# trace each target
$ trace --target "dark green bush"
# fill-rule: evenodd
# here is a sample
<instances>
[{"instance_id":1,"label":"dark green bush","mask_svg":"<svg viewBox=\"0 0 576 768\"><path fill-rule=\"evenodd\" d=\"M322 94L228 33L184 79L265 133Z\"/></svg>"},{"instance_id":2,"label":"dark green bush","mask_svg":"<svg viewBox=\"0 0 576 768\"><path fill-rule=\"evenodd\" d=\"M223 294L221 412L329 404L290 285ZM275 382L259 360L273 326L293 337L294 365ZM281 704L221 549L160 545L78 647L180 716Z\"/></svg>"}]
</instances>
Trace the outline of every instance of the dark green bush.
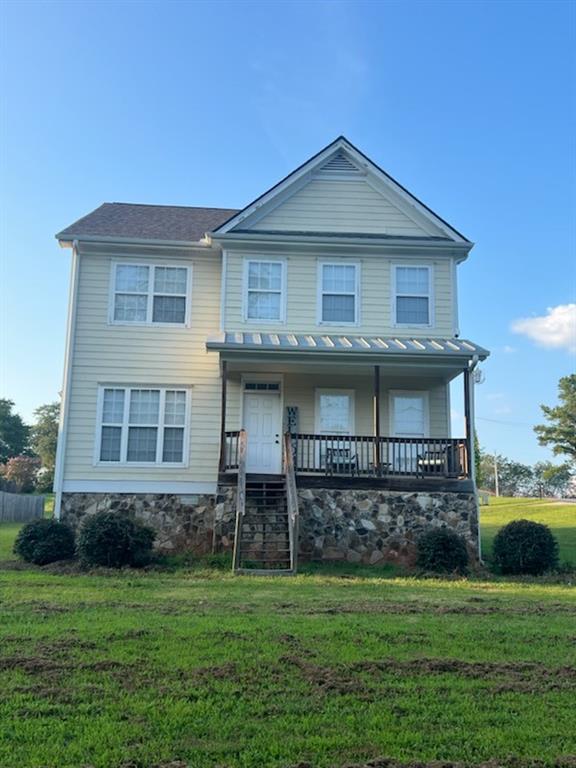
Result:
<instances>
[{"instance_id":1,"label":"dark green bush","mask_svg":"<svg viewBox=\"0 0 576 768\"><path fill-rule=\"evenodd\" d=\"M417 542L417 566L423 570L441 573L465 573L468 565L468 552L464 539L449 528L432 528L424 532Z\"/></svg>"},{"instance_id":2,"label":"dark green bush","mask_svg":"<svg viewBox=\"0 0 576 768\"><path fill-rule=\"evenodd\" d=\"M13 552L28 562L43 565L57 561L73 558L75 553L75 539L73 530L66 524L53 519L38 519L24 525L18 534L15 542Z\"/></svg>"},{"instance_id":3,"label":"dark green bush","mask_svg":"<svg viewBox=\"0 0 576 768\"><path fill-rule=\"evenodd\" d=\"M82 525L78 537L78 554L82 563L88 565L118 568L124 566L140 567L147 564L150 560L155 533L151 528L122 514L103 511L89 516Z\"/></svg>"},{"instance_id":4,"label":"dark green bush","mask_svg":"<svg viewBox=\"0 0 576 768\"><path fill-rule=\"evenodd\" d=\"M558 545L548 526L527 520L517 520L509 523L498 532L493 542L493 562L496 569L503 574L525 574L538 575L557 567L558 561Z\"/></svg>"}]
</instances>

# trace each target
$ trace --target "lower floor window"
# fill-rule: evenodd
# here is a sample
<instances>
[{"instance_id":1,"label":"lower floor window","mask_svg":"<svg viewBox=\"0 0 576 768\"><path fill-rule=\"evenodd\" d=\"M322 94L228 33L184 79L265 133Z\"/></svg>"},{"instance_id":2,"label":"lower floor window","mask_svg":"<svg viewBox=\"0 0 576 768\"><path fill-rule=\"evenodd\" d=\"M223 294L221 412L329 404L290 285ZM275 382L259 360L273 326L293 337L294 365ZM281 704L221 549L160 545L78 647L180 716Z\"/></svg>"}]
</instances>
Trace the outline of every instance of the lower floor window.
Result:
<instances>
[{"instance_id":1,"label":"lower floor window","mask_svg":"<svg viewBox=\"0 0 576 768\"><path fill-rule=\"evenodd\" d=\"M99 414L99 437L98 460L102 462L163 464L180 464L184 462L185 433L187 429L188 391L175 389L124 387L102 387Z\"/></svg>"}]
</instances>

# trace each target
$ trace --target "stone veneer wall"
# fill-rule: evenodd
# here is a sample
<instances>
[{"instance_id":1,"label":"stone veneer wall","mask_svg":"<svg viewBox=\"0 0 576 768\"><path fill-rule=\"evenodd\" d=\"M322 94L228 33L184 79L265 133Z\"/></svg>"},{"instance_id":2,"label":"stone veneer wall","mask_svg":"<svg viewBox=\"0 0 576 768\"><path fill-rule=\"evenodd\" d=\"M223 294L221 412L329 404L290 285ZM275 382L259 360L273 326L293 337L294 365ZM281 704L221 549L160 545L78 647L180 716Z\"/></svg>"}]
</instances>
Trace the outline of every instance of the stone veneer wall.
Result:
<instances>
[{"instance_id":1,"label":"stone veneer wall","mask_svg":"<svg viewBox=\"0 0 576 768\"><path fill-rule=\"evenodd\" d=\"M473 559L478 555L478 510L474 493L438 492L400 492L396 491L322 488L299 488L299 557L304 560L342 560L376 565L391 562L411 564L414 558L416 538L428 527L450 527L465 538ZM85 516L100 510L127 512L155 528L157 532L156 548L162 551L191 551L197 554L232 550L234 540L236 488L231 486L223 486L216 497L209 495L63 493L62 519L77 528Z\"/></svg>"},{"instance_id":2,"label":"stone veneer wall","mask_svg":"<svg viewBox=\"0 0 576 768\"><path fill-rule=\"evenodd\" d=\"M86 516L102 510L126 513L154 528L157 533L155 548L160 551L167 552L191 551L196 554L206 554L214 551L215 497L211 494L202 495L93 493L63 493L61 519L76 529Z\"/></svg>"},{"instance_id":3,"label":"stone veneer wall","mask_svg":"<svg viewBox=\"0 0 576 768\"><path fill-rule=\"evenodd\" d=\"M439 492L400 492L381 490L299 488L299 557L303 560L315 560L359 562L372 565L393 562L410 565L414 562L416 538L429 527L450 527L466 539L472 560L478 558L478 508L474 493ZM221 488L216 507L215 524L215 542L220 551L233 547L235 516L235 487Z\"/></svg>"}]
</instances>

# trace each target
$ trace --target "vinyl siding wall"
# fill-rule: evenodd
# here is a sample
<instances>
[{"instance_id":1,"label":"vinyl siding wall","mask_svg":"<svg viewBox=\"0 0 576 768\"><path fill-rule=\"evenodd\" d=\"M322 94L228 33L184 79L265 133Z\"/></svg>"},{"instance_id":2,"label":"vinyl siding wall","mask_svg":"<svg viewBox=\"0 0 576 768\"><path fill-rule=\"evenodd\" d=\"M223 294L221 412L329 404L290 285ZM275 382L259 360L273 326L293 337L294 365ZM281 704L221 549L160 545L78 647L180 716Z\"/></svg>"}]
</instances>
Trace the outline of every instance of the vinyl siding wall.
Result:
<instances>
[{"instance_id":1,"label":"vinyl siding wall","mask_svg":"<svg viewBox=\"0 0 576 768\"><path fill-rule=\"evenodd\" d=\"M316 430L315 411L316 389L354 390L355 395L355 435L373 435L373 380L371 375L361 375L286 373L283 376L283 397L284 415L286 406L297 406L299 415L298 431L313 434ZM381 366L381 435L390 437L390 391L404 390L428 392L429 399L430 436L441 438L450 437L450 416L448 410L447 383L433 378L407 378L386 375L385 367ZM243 373L231 373L227 390L227 408L226 421L228 430L235 430L242 427L242 375L246 379L250 379L250 371ZM256 375L268 369L263 366L255 370Z\"/></svg>"},{"instance_id":2,"label":"vinyl siding wall","mask_svg":"<svg viewBox=\"0 0 576 768\"><path fill-rule=\"evenodd\" d=\"M387 200L385 196L362 179L314 179L271 212L252 225L252 230L336 232L348 232L412 236L443 235L442 231L429 222L416 222L417 215L411 217Z\"/></svg>"},{"instance_id":3,"label":"vinyl siding wall","mask_svg":"<svg viewBox=\"0 0 576 768\"><path fill-rule=\"evenodd\" d=\"M81 253L79 260L79 279L75 342L72 359L72 375L69 408L68 436L65 455L64 482L87 480L189 481L216 482L219 447L220 401L219 363L217 354L205 352L206 337L218 331L221 258L219 252L202 250L158 252L151 250L127 257L121 253ZM154 385L191 387L191 416L189 468L119 466L112 464L94 466L98 384ZM113 261L192 266L191 327L144 327L108 324L111 265Z\"/></svg>"},{"instance_id":4,"label":"vinyl siding wall","mask_svg":"<svg viewBox=\"0 0 576 768\"><path fill-rule=\"evenodd\" d=\"M352 253L347 257L319 256L312 252L292 252L287 255L277 256L271 251L267 254L236 250L228 250L227 258L225 327L229 331L287 331L297 333L339 333L408 336L452 336L454 332L454 321L452 291L452 262L450 257L409 259L397 258L375 254L356 257ZM245 322L244 317L244 261L251 258L263 260L281 258L286 260L286 322L255 321ZM359 325L347 325L319 324L317 314L318 264L325 262L357 262L360 268ZM432 266L433 278L433 327L413 326L394 327L392 321L392 264L427 265Z\"/></svg>"}]
</instances>

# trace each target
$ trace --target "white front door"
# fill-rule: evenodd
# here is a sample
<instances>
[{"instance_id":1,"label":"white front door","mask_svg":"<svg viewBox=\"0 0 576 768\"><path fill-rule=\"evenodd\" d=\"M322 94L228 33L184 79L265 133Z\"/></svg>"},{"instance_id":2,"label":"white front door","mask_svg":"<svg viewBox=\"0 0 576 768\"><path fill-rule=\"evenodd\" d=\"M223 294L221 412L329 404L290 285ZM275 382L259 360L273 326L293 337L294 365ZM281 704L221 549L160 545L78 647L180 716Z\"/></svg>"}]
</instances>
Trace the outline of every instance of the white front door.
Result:
<instances>
[{"instance_id":1,"label":"white front door","mask_svg":"<svg viewBox=\"0 0 576 768\"><path fill-rule=\"evenodd\" d=\"M247 454L246 471L252 473L277 474L281 472L281 417L280 394L276 392L244 392L244 427L247 433Z\"/></svg>"}]
</instances>

